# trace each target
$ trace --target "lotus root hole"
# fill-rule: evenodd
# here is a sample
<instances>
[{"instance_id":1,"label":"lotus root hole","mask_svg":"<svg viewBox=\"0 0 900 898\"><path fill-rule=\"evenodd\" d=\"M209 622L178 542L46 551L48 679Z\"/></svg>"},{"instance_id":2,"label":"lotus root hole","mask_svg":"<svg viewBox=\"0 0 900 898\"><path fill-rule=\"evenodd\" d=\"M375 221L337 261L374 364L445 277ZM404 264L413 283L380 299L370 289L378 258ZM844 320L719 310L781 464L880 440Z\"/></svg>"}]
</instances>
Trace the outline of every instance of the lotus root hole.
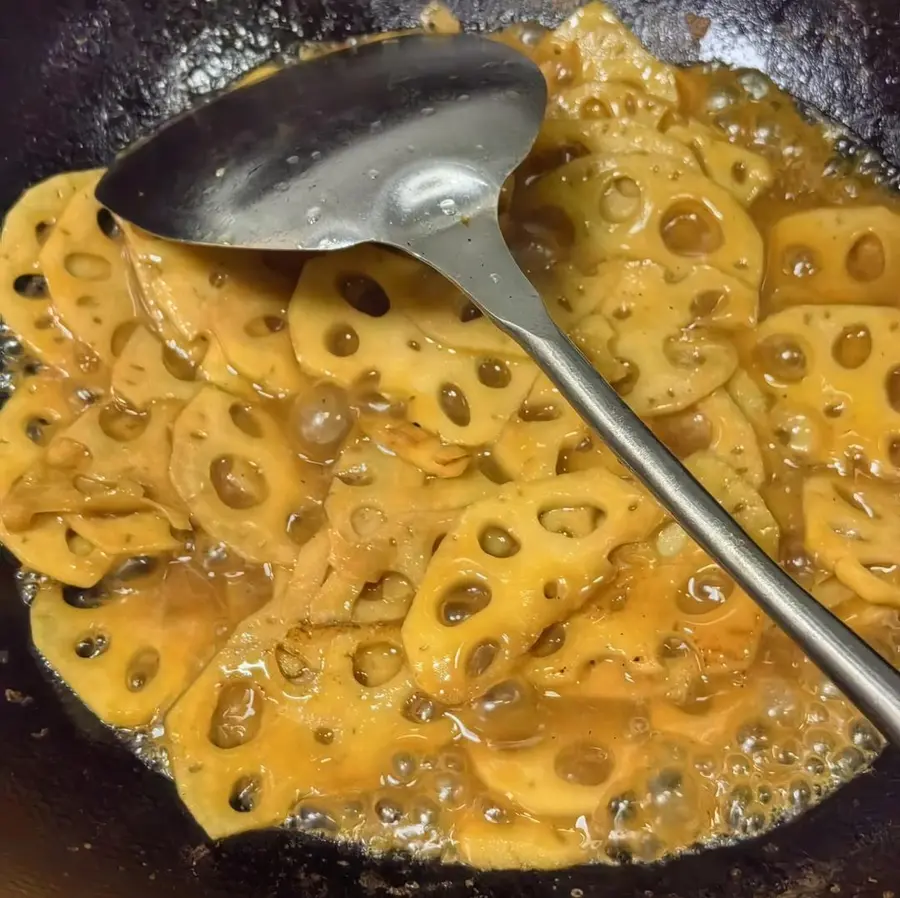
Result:
<instances>
[{"instance_id":1,"label":"lotus root hole","mask_svg":"<svg viewBox=\"0 0 900 898\"><path fill-rule=\"evenodd\" d=\"M499 644L493 640L484 640L474 647L468 657L466 664L466 673L470 678L477 679L486 674L493 664L500 650Z\"/></svg>"},{"instance_id":2,"label":"lotus root hole","mask_svg":"<svg viewBox=\"0 0 900 898\"><path fill-rule=\"evenodd\" d=\"M820 269L819 257L810 247L799 245L792 245L785 248L782 258L782 273L798 279L804 279L814 276Z\"/></svg>"},{"instance_id":3,"label":"lotus root hole","mask_svg":"<svg viewBox=\"0 0 900 898\"><path fill-rule=\"evenodd\" d=\"M210 481L220 501L229 508L237 510L249 509L260 505L268 499L269 488L264 474L254 462L239 456L229 454L216 457L210 464L209 473Z\"/></svg>"},{"instance_id":4,"label":"lotus root hole","mask_svg":"<svg viewBox=\"0 0 900 898\"><path fill-rule=\"evenodd\" d=\"M465 394L460 387L452 383L444 383L439 390L439 404L442 411L452 423L459 427L467 427L471 420L471 413L468 401Z\"/></svg>"},{"instance_id":5,"label":"lotus root hole","mask_svg":"<svg viewBox=\"0 0 900 898\"><path fill-rule=\"evenodd\" d=\"M464 623L483 610L491 603L491 590L487 583L477 580L467 580L452 586L444 593L439 610L439 619L446 626L457 626Z\"/></svg>"},{"instance_id":6,"label":"lotus root hole","mask_svg":"<svg viewBox=\"0 0 900 898\"><path fill-rule=\"evenodd\" d=\"M100 230L108 239L117 241L121 238L122 233L118 223L110 211L105 207L100 207L97 212L97 225Z\"/></svg>"},{"instance_id":7,"label":"lotus root hole","mask_svg":"<svg viewBox=\"0 0 900 898\"><path fill-rule=\"evenodd\" d=\"M23 274L15 278L13 282L13 289L19 296L29 299L46 299L49 293L46 280L42 275L36 274Z\"/></svg>"},{"instance_id":8,"label":"lotus root hole","mask_svg":"<svg viewBox=\"0 0 900 898\"><path fill-rule=\"evenodd\" d=\"M529 651L536 657L546 657L552 655L561 649L565 642L565 626L560 623L553 623L543 630Z\"/></svg>"},{"instance_id":9,"label":"lotus root hole","mask_svg":"<svg viewBox=\"0 0 900 898\"><path fill-rule=\"evenodd\" d=\"M234 680L224 683L220 688L216 704L209 725L208 738L211 743L218 748L227 750L247 744L257 736L261 728L264 703L262 694L258 686L246 680Z\"/></svg>"},{"instance_id":10,"label":"lotus root hole","mask_svg":"<svg viewBox=\"0 0 900 898\"><path fill-rule=\"evenodd\" d=\"M539 523L548 532L575 539L587 537L601 525L606 516L604 510L592 505L574 505L570 506L558 506L542 510L538 516Z\"/></svg>"},{"instance_id":11,"label":"lotus root hole","mask_svg":"<svg viewBox=\"0 0 900 898\"><path fill-rule=\"evenodd\" d=\"M511 373L507 363L499 359L490 358L482 360L478 365L477 372L478 379L484 386L494 389L501 389L507 387L511 380Z\"/></svg>"},{"instance_id":12,"label":"lotus root hole","mask_svg":"<svg viewBox=\"0 0 900 898\"><path fill-rule=\"evenodd\" d=\"M91 633L81 637L76 642L74 648L75 654L80 658L88 660L96 658L103 654L108 650L110 643L109 637L104 633Z\"/></svg>"},{"instance_id":13,"label":"lotus root hole","mask_svg":"<svg viewBox=\"0 0 900 898\"><path fill-rule=\"evenodd\" d=\"M835 361L844 368L853 369L861 367L869 358L872 348L872 337L868 327L864 324L858 323L844 328L835 340L832 346L832 355Z\"/></svg>"},{"instance_id":14,"label":"lotus root hole","mask_svg":"<svg viewBox=\"0 0 900 898\"><path fill-rule=\"evenodd\" d=\"M890 370L885 379L885 389L888 402L893 410L900 413L900 364Z\"/></svg>"},{"instance_id":15,"label":"lotus root hole","mask_svg":"<svg viewBox=\"0 0 900 898\"><path fill-rule=\"evenodd\" d=\"M613 759L605 748L589 742L581 741L563 748L556 756L554 762L554 771L561 780L576 786L591 787L598 787L609 778L613 769Z\"/></svg>"},{"instance_id":16,"label":"lotus root hole","mask_svg":"<svg viewBox=\"0 0 900 898\"><path fill-rule=\"evenodd\" d=\"M390 309L390 301L388 295L377 281L368 275L357 273L350 273L339 277L336 284L338 291L344 300L352 307L362 313L375 318L382 317L387 314Z\"/></svg>"},{"instance_id":17,"label":"lotus root hole","mask_svg":"<svg viewBox=\"0 0 900 898\"><path fill-rule=\"evenodd\" d=\"M263 435L263 431L258 419L253 410L249 405L243 403L235 402L229 408L229 415L234 425L241 431L248 436L254 439L260 439Z\"/></svg>"},{"instance_id":18,"label":"lotus root hole","mask_svg":"<svg viewBox=\"0 0 900 898\"><path fill-rule=\"evenodd\" d=\"M365 538L373 536L387 521L386 515L378 507L367 505L358 506L351 514L350 519L351 527L358 537Z\"/></svg>"},{"instance_id":19,"label":"lotus root hole","mask_svg":"<svg viewBox=\"0 0 900 898\"><path fill-rule=\"evenodd\" d=\"M599 214L605 220L615 224L622 224L632 220L639 214L641 207L641 191L639 185L633 179L626 177L618 177L611 180L604 188L599 201Z\"/></svg>"},{"instance_id":20,"label":"lotus root hole","mask_svg":"<svg viewBox=\"0 0 900 898\"><path fill-rule=\"evenodd\" d=\"M63 260L64 269L73 277L80 280L101 281L109 279L112 273L112 267L109 261L101 256L92 253L77 252L66 255Z\"/></svg>"},{"instance_id":21,"label":"lotus root hole","mask_svg":"<svg viewBox=\"0 0 900 898\"><path fill-rule=\"evenodd\" d=\"M348 357L356 353L359 348L359 338L357 333L351 326L344 324L339 324L332 327L326 336L325 345L328 352L337 357Z\"/></svg>"},{"instance_id":22,"label":"lotus root hole","mask_svg":"<svg viewBox=\"0 0 900 898\"><path fill-rule=\"evenodd\" d=\"M229 796L229 805L235 812L242 813L252 812L258 803L262 789L261 778L256 775L251 776L243 776L237 779L232 786Z\"/></svg>"},{"instance_id":23,"label":"lotus root hole","mask_svg":"<svg viewBox=\"0 0 900 898\"><path fill-rule=\"evenodd\" d=\"M496 525L488 525L482 529L479 535L479 545L486 554L498 558L509 558L518 553L521 546L517 538L504 527Z\"/></svg>"},{"instance_id":24,"label":"lotus root hole","mask_svg":"<svg viewBox=\"0 0 900 898\"><path fill-rule=\"evenodd\" d=\"M699 257L717 252L725 243L724 233L718 217L710 208L703 204L692 200L678 200L665 211L660 222L660 230L663 241L667 248L676 255L687 257Z\"/></svg>"},{"instance_id":25,"label":"lotus root hole","mask_svg":"<svg viewBox=\"0 0 900 898\"><path fill-rule=\"evenodd\" d=\"M120 356L125 347L138 325L138 321L131 320L119 324L114 330L110 340L110 348L114 357ZM75 304L87 308L92 307L94 308L99 307L99 303L91 296L83 296L78 298ZM100 321L99 315L95 320Z\"/></svg>"},{"instance_id":26,"label":"lotus root hole","mask_svg":"<svg viewBox=\"0 0 900 898\"><path fill-rule=\"evenodd\" d=\"M256 338L266 337L280 332L286 327L287 323L282 315L269 315L261 316L251 319L245 323L244 328L246 334L251 337Z\"/></svg>"},{"instance_id":27,"label":"lotus root hole","mask_svg":"<svg viewBox=\"0 0 900 898\"><path fill-rule=\"evenodd\" d=\"M676 456L683 459L697 452L709 449L713 440L713 430L711 422L702 412L690 409L683 412L659 416L652 420L652 428L654 432Z\"/></svg>"},{"instance_id":28,"label":"lotus root hole","mask_svg":"<svg viewBox=\"0 0 900 898\"><path fill-rule=\"evenodd\" d=\"M754 350L754 359L767 381L775 383L797 383L807 375L807 357L800 344L794 337L784 334L776 334L767 337L758 343Z\"/></svg>"},{"instance_id":29,"label":"lotus root hole","mask_svg":"<svg viewBox=\"0 0 900 898\"><path fill-rule=\"evenodd\" d=\"M140 692L155 678L158 673L160 665L160 654L158 650L152 647L147 647L138 650L130 660L127 666L125 684L129 692Z\"/></svg>"},{"instance_id":30,"label":"lotus root hole","mask_svg":"<svg viewBox=\"0 0 900 898\"><path fill-rule=\"evenodd\" d=\"M353 654L352 663L354 679L361 685L368 688L375 688L384 685L395 678L403 667L404 659L402 650L395 644L385 641L380 641L368 644L360 645Z\"/></svg>"},{"instance_id":31,"label":"lotus root hole","mask_svg":"<svg viewBox=\"0 0 900 898\"><path fill-rule=\"evenodd\" d=\"M874 281L881 277L884 273L886 263L884 246L880 238L875 233L868 233L859 237L854 243L848 252L846 260L846 268L849 275L855 280L862 283Z\"/></svg>"}]
</instances>

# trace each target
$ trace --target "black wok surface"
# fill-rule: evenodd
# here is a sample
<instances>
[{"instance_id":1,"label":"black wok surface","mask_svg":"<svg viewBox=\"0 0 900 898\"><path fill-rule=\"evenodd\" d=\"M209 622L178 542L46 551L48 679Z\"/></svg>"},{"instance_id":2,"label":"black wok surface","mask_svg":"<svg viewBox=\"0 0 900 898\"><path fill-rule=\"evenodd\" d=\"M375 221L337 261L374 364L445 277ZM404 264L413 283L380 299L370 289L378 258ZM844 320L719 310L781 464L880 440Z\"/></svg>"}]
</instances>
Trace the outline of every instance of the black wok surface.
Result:
<instances>
[{"instance_id":1,"label":"black wok surface","mask_svg":"<svg viewBox=\"0 0 900 898\"><path fill-rule=\"evenodd\" d=\"M804 817L758 840L652 867L580 868L555 874L493 873L362 857L359 853L288 833L260 833L211 846L181 808L168 781L144 768L45 677L29 650L26 610L15 593L12 564L0 558L0 898L121 898L216 898L380 896L543 896L615 898L761 898L841 895L850 898L893 898L900 885L900 754L891 749L875 767ZM0 11L0 208L6 209L27 184L63 169L105 164L116 150L195 98L303 39L332 38L415 23L417 0L9 0ZM900 3L887 0L612 0L653 51L675 62L710 58L761 68L792 92L841 121L894 162L900 162ZM516 19L558 20L567 8L555 0L452 0L449 4L470 27L495 27Z\"/></svg>"}]
</instances>

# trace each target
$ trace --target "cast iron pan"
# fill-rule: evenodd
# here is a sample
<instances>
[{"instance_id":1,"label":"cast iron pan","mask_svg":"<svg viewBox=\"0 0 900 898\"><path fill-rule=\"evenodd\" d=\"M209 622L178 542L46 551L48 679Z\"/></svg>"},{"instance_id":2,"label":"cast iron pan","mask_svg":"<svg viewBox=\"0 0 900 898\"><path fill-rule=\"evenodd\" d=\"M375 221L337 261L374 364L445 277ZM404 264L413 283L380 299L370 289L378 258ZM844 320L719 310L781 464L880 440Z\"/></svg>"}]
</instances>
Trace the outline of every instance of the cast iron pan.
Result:
<instances>
[{"instance_id":1,"label":"cast iron pan","mask_svg":"<svg viewBox=\"0 0 900 898\"><path fill-rule=\"evenodd\" d=\"M0 559L0 897L71 898L194 896L213 898L380 896L601 896L610 898L828 896L891 898L900 891L900 755L892 749L881 759L874 773L861 777L803 818L762 839L652 867L578 868L558 874L476 873L466 869L367 858L351 850L286 832L259 833L211 846L180 806L169 782L145 769L49 682L30 653L26 613L14 590L12 564ZM0 206L5 209L29 183L61 170L105 164L118 149L185 104L272 55L289 51L300 39L333 38L414 23L421 0L7 0L0 12ZM900 160L900 5L892 0L612 0L653 51L672 61L713 59L761 68L789 90L847 125L894 163ZM555 0L523 0L510 9L507 0L458 0L449 4L468 26L493 28L515 19L541 19L553 25L566 10Z\"/></svg>"}]
</instances>

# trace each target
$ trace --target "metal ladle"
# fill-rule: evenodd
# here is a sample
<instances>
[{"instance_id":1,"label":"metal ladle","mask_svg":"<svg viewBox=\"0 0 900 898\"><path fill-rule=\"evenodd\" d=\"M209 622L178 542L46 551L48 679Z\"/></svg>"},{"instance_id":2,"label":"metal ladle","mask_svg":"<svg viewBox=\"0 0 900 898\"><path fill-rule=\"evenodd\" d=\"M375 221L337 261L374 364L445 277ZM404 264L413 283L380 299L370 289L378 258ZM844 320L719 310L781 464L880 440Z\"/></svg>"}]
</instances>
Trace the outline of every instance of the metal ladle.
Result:
<instances>
[{"instance_id":1,"label":"metal ladle","mask_svg":"<svg viewBox=\"0 0 900 898\"><path fill-rule=\"evenodd\" d=\"M529 59L508 46L472 35L438 36L421 35L380 41L287 67L267 79L220 96L179 117L117 159L99 184L96 197L116 214L154 234L176 241L272 250L332 250L370 241L398 248L426 262L462 288L485 314L524 348L579 413L687 531L891 741L900 745L900 675L875 651L785 574L653 435L550 318L541 299L511 257L498 226L497 210L501 185L530 150L544 115L547 96L543 75Z\"/></svg>"}]
</instances>

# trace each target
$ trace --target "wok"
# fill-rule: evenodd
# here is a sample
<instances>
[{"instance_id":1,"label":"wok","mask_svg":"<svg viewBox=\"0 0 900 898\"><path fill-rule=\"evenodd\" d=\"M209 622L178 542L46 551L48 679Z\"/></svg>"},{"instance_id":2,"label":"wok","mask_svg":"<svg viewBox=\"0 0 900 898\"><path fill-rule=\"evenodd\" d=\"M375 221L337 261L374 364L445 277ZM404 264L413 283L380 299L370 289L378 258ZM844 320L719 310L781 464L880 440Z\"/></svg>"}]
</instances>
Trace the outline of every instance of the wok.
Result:
<instances>
[{"instance_id":1,"label":"wok","mask_svg":"<svg viewBox=\"0 0 900 898\"><path fill-rule=\"evenodd\" d=\"M465 868L368 857L355 850L286 831L255 833L213 846L181 807L170 783L138 762L42 671L30 648L26 610L17 595L11 558L0 558L0 897L73 898L193 896L212 898L383 896L637 896L659 898L841 895L850 898L891 898L900 891L900 753L889 749L870 774L860 777L806 815L762 838L652 866L582 867L555 873L478 873ZM27 184L61 170L105 164L114 152L201 94L220 87L248 68L313 37L329 39L416 23L421 4L418 0L23 0L6 4L0 22L0 207L6 209ZM900 161L900 9L894 0L612 0L615 7L656 54L677 62L715 59L762 69L794 94L840 121L893 162ZM449 5L469 27L493 28L521 19L555 24L569 8L557 0L451 0Z\"/></svg>"}]
</instances>

